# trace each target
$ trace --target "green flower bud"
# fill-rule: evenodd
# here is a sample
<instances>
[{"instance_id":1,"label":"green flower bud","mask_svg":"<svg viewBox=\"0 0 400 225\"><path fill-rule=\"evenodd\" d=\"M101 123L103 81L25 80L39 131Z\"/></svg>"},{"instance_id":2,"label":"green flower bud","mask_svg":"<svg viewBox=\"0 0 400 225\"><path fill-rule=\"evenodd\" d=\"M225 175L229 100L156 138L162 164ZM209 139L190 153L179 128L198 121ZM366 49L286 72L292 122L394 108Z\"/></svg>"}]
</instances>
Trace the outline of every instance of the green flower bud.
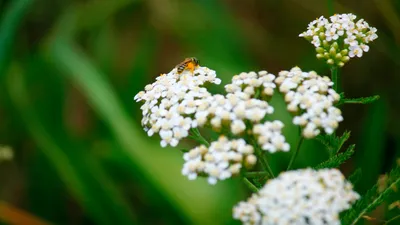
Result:
<instances>
[{"instance_id":1,"label":"green flower bud","mask_svg":"<svg viewBox=\"0 0 400 225\"><path fill-rule=\"evenodd\" d=\"M321 47L317 47L316 50L317 53L323 53L325 50Z\"/></svg>"},{"instance_id":2,"label":"green flower bud","mask_svg":"<svg viewBox=\"0 0 400 225\"><path fill-rule=\"evenodd\" d=\"M342 56L340 53L337 53L335 57L336 59L341 60Z\"/></svg>"},{"instance_id":3,"label":"green flower bud","mask_svg":"<svg viewBox=\"0 0 400 225\"><path fill-rule=\"evenodd\" d=\"M337 55L336 54L336 49L333 47L331 47L329 51L329 53L333 56Z\"/></svg>"},{"instance_id":4,"label":"green flower bud","mask_svg":"<svg viewBox=\"0 0 400 225\"><path fill-rule=\"evenodd\" d=\"M316 54L316 56L319 60L320 59L324 58L324 55L322 54Z\"/></svg>"},{"instance_id":5,"label":"green flower bud","mask_svg":"<svg viewBox=\"0 0 400 225\"><path fill-rule=\"evenodd\" d=\"M334 64L334 60L330 59L328 59L327 62L327 64L332 65Z\"/></svg>"},{"instance_id":6,"label":"green flower bud","mask_svg":"<svg viewBox=\"0 0 400 225\"><path fill-rule=\"evenodd\" d=\"M349 61L350 59L351 58L347 56L343 56L345 57L342 57L342 62L346 62L345 63Z\"/></svg>"},{"instance_id":7,"label":"green flower bud","mask_svg":"<svg viewBox=\"0 0 400 225\"><path fill-rule=\"evenodd\" d=\"M338 65L339 67L343 67L345 64L343 62L339 62Z\"/></svg>"},{"instance_id":8,"label":"green flower bud","mask_svg":"<svg viewBox=\"0 0 400 225\"><path fill-rule=\"evenodd\" d=\"M346 55L348 55L348 51L349 50L345 49L340 52L340 53L345 56Z\"/></svg>"},{"instance_id":9,"label":"green flower bud","mask_svg":"<svg viewBox=\"0 0 400 225\"><path fill-rule=\"evenodd\" d=\"M323 39L322 46L325 48L329 48L329 45L328 41L324 40Z\"/></svg>"},{"instance_id":10,"label":"green flower bud","mask_svg":"<svg viewBox=\"0 0 400 225\"><path fill-rule=\"evenodd\" d=\"M327 59L331 58L330 57L329 53L325 52L324 54L324 58Z\"/></svg>"},{"instance_id":11,"label":"green flower bud","mask_svg":"<svg viewBox=\"0 0 400 225\"><path fill-rule=\"evenodd\" d=\"M339 46L337 42L332 42L334 43L330 46L336 49L337 50Z\"/></svg>"}]
</instances>

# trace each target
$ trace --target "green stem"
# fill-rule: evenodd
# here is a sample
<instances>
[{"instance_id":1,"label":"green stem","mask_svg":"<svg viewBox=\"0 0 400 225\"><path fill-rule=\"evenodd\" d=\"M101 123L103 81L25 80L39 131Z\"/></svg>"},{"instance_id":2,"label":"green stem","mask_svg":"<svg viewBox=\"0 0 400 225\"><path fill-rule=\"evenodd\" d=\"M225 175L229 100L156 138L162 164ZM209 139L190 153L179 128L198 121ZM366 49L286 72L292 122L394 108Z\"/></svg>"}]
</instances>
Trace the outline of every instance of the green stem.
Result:
<instances>
[{"instance_id":1,"label":"green stem","mask_svg":"<svg viewBox=\"0 0 400 225\"><path fill-rule=\"evenodd\" d=\"M267 170L272 178L274 178L275 177L273 172L269 164L267 159L266 158L265 151L262 151L261 154L261 160L265 162L264 163L266 167Z\"/></svg>"},{"instance_id":2,"label":"green stem","mask_svg":"<svg viewBox=\"0 0 400 225\"><path fill-rule=\"evenodd\" d=\"M269 173L270 177L274 177L274 174L271 168L270 167L268 162L264 155L265 152L262 150L256 142L256 141L253 140L253 144L255 151L256 154L263 168L263 169Z\"/></svg>"},{"instance_id":3,"label":"green stem","mask_svg":"<svg viewBox=\"0 0 400 225\"><path fill-rule=\"evenodd\" d=\"M190 132L190 133L193 134L188 137L200 143L201 144L205 145L207 147L211 146L210 145L208 141L203 137L198 129L199 128L192 128L191 127Z\"/></svg>"},{"instance_id":4,"label":"green stem","mask_svg":"<svg viewBox=\"0 0 400 225\"><path fill-rule=\"evenodd\" d=\"M396 216L389 220L384 223L384 225L390 224L389 223L394 221L395 220L400 218L400 215Z\"/></svg>"},{"instance_id":5,"label":"green stem","mask_svg":"<svg viewBox=\"0 0 400 225\"><path fill-rule=\"evenodd\" d=\"M331 79L334 84L333 83L333 88L338 94L341 88L340 87L339 81L340 82L338 70L338 67L334 66L332 67L331 68Z\"/></svg>"},{"instance_id":6,"label":"green stem","mask_svg":"<svg viewBox=\"0 0 400 225\"><path fill-rule=\"evenodd\" d=\"M258 188L253 184L245 177L244 176L243 181L248 188L253 192L256 193L258 192Z\"/></svg>"},{"instance_id":7,"label":"green stem","mask_svg":"<svg viewBox=\"0 0 400 225\"><path fill-rule=\"evenodd\" d=\"M258 99L261 93L261 89L259 88L258 90L257 88L255 94L253 98L256 99Z\"/></svg>"},{"instance_id":8,"label":"green stem","mask_svg":"<svg viewBox=\"0 0 400 225\"><path fill-rule=\"evenodd\" d=\"M245 173L245 177L248 178L258 178L264 176L268 176L268 178L270 174L268 173L270 172L262 171L256 171L254 172L249 172Z\"/></svg>"},{"instance_id":9,"label":"green stem","mask_svg":"<svg viewBox=\"0 0 400 225\"><path fill-rule=\"evenodd\" d=\"M290 160L289 164L287 168L287 170L291 170L290 169L292 166L295 160L296 159L300 149L303 142L304 138L303 136L300 136L300 138L298 142L297 147L295 151Z\"/></svg>"}]
</instances>

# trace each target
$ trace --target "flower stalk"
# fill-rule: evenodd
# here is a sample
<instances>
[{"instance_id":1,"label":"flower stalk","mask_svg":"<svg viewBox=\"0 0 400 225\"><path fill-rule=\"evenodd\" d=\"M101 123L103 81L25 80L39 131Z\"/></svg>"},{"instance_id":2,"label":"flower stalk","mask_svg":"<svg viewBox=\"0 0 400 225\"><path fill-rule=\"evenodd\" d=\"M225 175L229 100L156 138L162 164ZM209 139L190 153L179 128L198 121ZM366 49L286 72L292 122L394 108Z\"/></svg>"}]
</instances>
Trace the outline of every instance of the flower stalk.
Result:
<instances>
[{"instance_id":1,"label":"flower stalk","mask_svg":"<svg viewBox=\"0 0 400 225\"><path fill-rule=\"evenodd\" d=\"M248 178L244 177L243 180L244 184L254 193L257 193L258 191L258 189L253 183L252 184Z\"/></svg>"},{"instance_id":2,"label":"flower stalk","mask_svg":"<svg viewBox=\"0 0 400 225\"><path fill-rule=\"evenodd\" d=\"M338 70L338 67L334 66L332 66L330 70L331 70L331 79L333 83L333 89L338 93L339 93L341 88L340 89L340 85L339 81L340 82Z\"/></svg>"},{"instance_id":3,"label":"flower stalk","mask_svg":"<svg viewBox=\"0 0 400 225\"><path fill-rule=\"evenodd\" d=\"M304 140L304 137L302 136L301 135L299 140L295 151L291 158L287 168L287 170L290 170L294 162L297 157L300 150L302 144Z\"/></svg>"},{"instance_id":4,"label":"flower stalk","mask_svg":"<svg viewBox=\"0 0 400 225\"><path fill-rule=\"evenodd\" d=\"M210 145L208 141L203 137L198 129L199 128L191 128L190 131L189 139L190 138L200 143L201 144L205 145L207 147L211 146Z\"/></svg>"}]
</instances>

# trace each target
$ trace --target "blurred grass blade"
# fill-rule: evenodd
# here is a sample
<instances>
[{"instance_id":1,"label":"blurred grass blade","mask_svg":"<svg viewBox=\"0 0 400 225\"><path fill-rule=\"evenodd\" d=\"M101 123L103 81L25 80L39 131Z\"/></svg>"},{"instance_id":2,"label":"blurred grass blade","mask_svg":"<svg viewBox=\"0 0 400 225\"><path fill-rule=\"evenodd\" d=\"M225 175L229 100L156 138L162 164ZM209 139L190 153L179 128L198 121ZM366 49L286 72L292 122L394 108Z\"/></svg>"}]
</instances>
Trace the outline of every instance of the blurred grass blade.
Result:
<instances>
[{"instance_id":1,"label":"blurred grass blade","mask_svg":"<svg viewBox=\"0 0 400 225\"><path fill-rule=\"evenodd\" d=\"M31 108L28 99L24 80L22 76L23 72L21 68L15 65L12 69L8 79L8 85L10 96L16 107L20 112L29 131L40 148L55 168L62 179L84 209L97 224L133 224L133 214L129 211L130 207L124 199L118 192L116 187L112 185L113 183L95 161L87 154L83 151L78 151L74 148L67 151L60 148L53 140L50 134L42 125ZM77 153L80 155L72 155Z\"/></svg>"},{"instance_id":2,"label":"blurred grass blade","mask_svg":"<svg viewBox=\"0 0 400 225\"><path fill-rule=\"evenodd\" d=\"M165 150L142 141L140 137L143 136L132 126L133 122L125 112L115 93L110 85L104 78L105 76L99 72L85 56L75 48L67 38L69 34L58 36L47 46L50 57L57 67L66 75L73 80L87 97L89 102L95 110L108 125L113 133L116 140L122 148L123 151L118 153L123 155L135 171L135 173L141 173L146 179L153 186L181 211L180 213L182 218L191 219L191 224L217 224L227 218L220 217L214 218L220 214L218 210L223 210L220 205L229 206L228 199L233 202L233 197L227 194L227 186L222 184L217 187L207 188L207 184L201 184L194 182L186 182L179 172L181 169L182 163L180 159ZM174 173L174 177L165 176L167 170ZM62 31L69 30L74 30L67 28L58 28ZM75 24L66 22L62 24ZM153 151L155 149L159 149L157 152ZM191 193L197 193L197 195L189 194ZM231 188L230 191L236 191ZM183 181L185 185L182 186Z\"/></svg>"},{"instance_id":3,"label":"blurred grass blade","mask_svg":"<svg viewBox=\"0 0 400 225\"><path fill-rule=\"evenodd\" d=\"M35 0L14 0L8 2L8 7L3 15L1 19L0 26L0 77L5 71L7 66L11 59L10 53L13 46L13 42L15 41L15 37L19 26L23 18L27 12L30 6Z\"/></svg>"},{"instance_id":4,"label":"blurred grass blade","mask_svg":"<svg viewBox=\"0 0 400 225\"><path fill-rule=\"evenodd\" d=\"M360 141L357 145L357 151L355 155L358 168L359 166L365 175L369 176L363 176L363 178L356 186L361 193L363 193L370 187L374 184L378 176L381 172L384 160L383 160L385 148L385 136L388 116L388 103L383 99L370 105L365 119L363 122L363 127L361 135L359 139Z\"/></svg>"},{"instance_id":5,"label":"blurred grass blade","mask_svg":"<svg viewBox=\"0 0 400 225\"><path fill-rule=\"evenodd\" d=\"M143 173L151 183L161 191L166 192L170 201L174 202L179 207L183 214L192 218L200 224L209 223L209 221L215 219L203 217L200 213L206 213L211 210L212 206L219 199L215 196L207 198L203 196L191 196L192 198L186 198L178 197L176 194L188 189L200 191L201 185L194 183L192 185L184 187L180 186L178 182L171 182L171 178L162 176L166 168L175 168L176 176L182 176L178 173L181 163L176 157L172 158L170 154L160 151L155 154L150 150L154 148L141 141L139 133L132 126L133 122L128 117L125 113L108 83L102 77L91 65L84 56L80 54L67 44L63 42L57 42L52 48L52 57L56 62L65 72L69 76L78 84L93 106L110 127L114 134L115 138L125 151L121 152L139 169L135 173ZM204 208L202 212L197 212L190 210L193 206L193 201L199 201L195 207ZM151 168L154 170L150 171L146 168Z\"/></svg>"}]
</instances>

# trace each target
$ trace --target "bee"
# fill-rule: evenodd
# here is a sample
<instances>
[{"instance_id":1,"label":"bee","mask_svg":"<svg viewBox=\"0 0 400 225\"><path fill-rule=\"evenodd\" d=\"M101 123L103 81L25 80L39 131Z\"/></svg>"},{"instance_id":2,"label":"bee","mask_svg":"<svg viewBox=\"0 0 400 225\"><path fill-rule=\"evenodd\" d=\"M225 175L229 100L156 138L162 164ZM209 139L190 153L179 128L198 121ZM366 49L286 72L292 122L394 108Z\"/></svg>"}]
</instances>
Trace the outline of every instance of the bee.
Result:
<instances>
[{"instance_id":1,"label":"bee","mask_svg":"<svg viewBox=\"0 0 400 225\"><path fill-rule=\"evenodd\" d=\"M183 61L177 65L176 66L175 68L177 68L177 73L180 74L185 70L187 69L191 71L192 75L193 74L195 69L199 66L199 61L198 59L194 57L189 57L191 58L187 58Z\"/></svg>"}]
</instances>

